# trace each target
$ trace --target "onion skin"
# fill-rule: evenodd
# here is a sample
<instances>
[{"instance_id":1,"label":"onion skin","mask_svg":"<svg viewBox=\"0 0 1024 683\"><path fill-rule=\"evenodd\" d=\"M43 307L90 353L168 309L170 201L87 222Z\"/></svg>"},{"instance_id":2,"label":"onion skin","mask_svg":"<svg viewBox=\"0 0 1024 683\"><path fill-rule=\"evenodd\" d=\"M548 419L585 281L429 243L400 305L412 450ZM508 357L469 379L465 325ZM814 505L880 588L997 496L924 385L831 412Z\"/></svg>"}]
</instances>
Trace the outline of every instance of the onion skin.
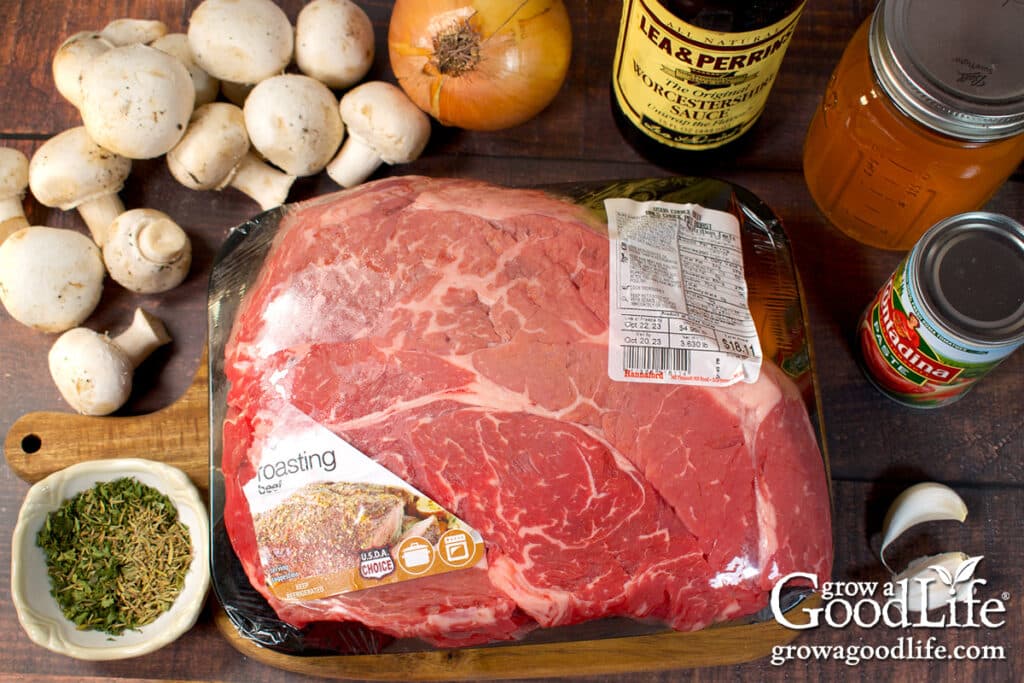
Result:
<instances>
[{"instance_id":1,"label":"onion skin","mask_svg":"<svg viewBox=\"0 0 1024 683\"><path fill-rule=\"evenodd\" d=\"M399 84L413 102L444 125L479 131L493 131L516 126L534 117L555 98L566 76L570 60L572 41L568 13L562 0L397 0L390 19L388 44L391 66Z\"/></svg>"}]
</instances>

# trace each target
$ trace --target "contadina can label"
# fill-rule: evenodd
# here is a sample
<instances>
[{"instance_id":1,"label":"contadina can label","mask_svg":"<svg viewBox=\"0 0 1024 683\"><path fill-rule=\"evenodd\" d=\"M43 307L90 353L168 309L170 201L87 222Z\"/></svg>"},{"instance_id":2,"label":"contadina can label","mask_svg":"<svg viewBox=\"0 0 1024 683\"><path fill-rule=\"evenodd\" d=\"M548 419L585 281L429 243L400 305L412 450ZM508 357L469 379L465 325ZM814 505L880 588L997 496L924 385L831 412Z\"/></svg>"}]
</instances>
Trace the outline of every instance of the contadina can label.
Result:
<instances>
[{"instance_id":1,"label":"contadina can label","mask_svg":"<svg viewBox=\"0 0 1024 683\"><path fill-rule=\"evenodd\" d=\"M739 137L753 125L763 109L802 10L802 4L780 22L749 32L718 32L701 29L683 22L655 0L625 0L613 70L613 90L623 114L637 127L659 142L677 149L697 150L714 148Z\"/></svg>"},{"instance_id":2,"label":"contadina can label","mask_svg":"<svg viewBox=\"0 0 1024 683\"><path fill-rule=\"evenodd\" d=\"M1024 343L1024 226L1004 215L974 211L949 218L932 227L912 249L867 308L858 327L863 366L870 380L884 393L902 403L917 407L939 407L962 397L977 381Z\"/></svg>"}]
</instances>

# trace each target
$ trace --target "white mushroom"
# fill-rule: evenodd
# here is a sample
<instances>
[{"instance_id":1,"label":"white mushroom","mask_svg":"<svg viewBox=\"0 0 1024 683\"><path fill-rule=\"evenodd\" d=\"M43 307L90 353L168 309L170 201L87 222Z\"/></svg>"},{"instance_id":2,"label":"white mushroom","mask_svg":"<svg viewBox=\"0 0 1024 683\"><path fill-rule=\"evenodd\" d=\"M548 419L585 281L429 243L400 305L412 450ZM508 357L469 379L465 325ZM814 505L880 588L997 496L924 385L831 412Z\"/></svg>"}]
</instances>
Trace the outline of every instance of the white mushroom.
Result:
<instances>
[{"instance_id":1,"label":"white mushroom","mask_svg":"<svg viewBox=\"0 0 1024 683\"><path fill-rule=\"evenodd\" d=\"M147 294L163 292L173 288L182 282L188 273L191 263L191 243L185 231L165 213L154 209L144 208L126 211L116 218L108 228L107 240L102 249L103 260L112 279L127 289L138 293Z\"/></svg>"},{"instance_id":2,"label":"white mushroom","mask_svg":"<svg viewBox=\"0 0 1024 683\"><path fill-rule=\"evenodd\" d=\"M284 11L270 0L204 0L190 16L187 34L194 57L203 69L220 80L241 83L257 83L283 71L291 60L294 43L293 29Z\"/></svg>"},{"instance_id":3,"label":"white mushroom","mask_svg":"<svg viewBox=\"0 0 1024 683\"><path fill-rule=\"evenodd\" d=\"M148 44L165 35L168 29L164 22L157 20L149 20L129 18L122 18L111 21L100 31L100 35L115 46L122 46L136 44Z\"/></svg>"},{"instance_id":4,"label":"white mushroom","mask_svg":"<svg viewBox=\"0 0 1024 683\"><path fill-rule=\"evenodd\" d=\"M80 109L85 127L98 144L125 157L136 159L152 158L163 154L173 147L183 134L192 111L195 95L191 77L183 64L169 54L145 45L134 44L110 49L87 63L82 72L82 103Z\"/></svg>"},{"instance_id":5,"label":"white mushroom","mask_svg":"<svg viewBox=\"0 0 1024 683\"><path fill-rule=\"evenodd\" d=\"M295 60L300 71L335 89L345 89L354 85L364 77L372 66L375 52L374 33L372 23L366 12L350 0L314 0L302 8L297 17L295 35Z\"/></svg>"},{"instance_id":6,"label":"white mushroom","mask_svg":"<svg viewBox=\"0 0 1024 683\"><path fill-rule=\"evenodd\" d=\"M106 229L115 217L125 210L118 194L131 169L131 161L102 147L92 140L83 126L66 130L43 144L34 154L29 165L29 186L36 200L46 206L68 210L77 209L90 231L97 245L103 247Z\"/></svg>"},{"instance_id":7,"label":"white mushroom","mask_svg":"<svg viewBox=\"0 0 1024 683\"><path fill-rule=\"evenodd\" d=\"M30 226L17 231L0 245L0 301L14 320L43 332L61 332L81 324L94 310L101 297L105 272L99 249L87 236L72 230L40 226Z\"/></svg>"},{"instance_id":8,"label":"white mushroom","mask_svg":"<svg viewBox=\"0 0 1024 683\"><path fill-rule=\"evenodd\" d=\"M52 72L57 91L78 109L81 105L81 77L84 66L98 56L115 46L96 31L82 31L71 36L62 43L55 54L52 65Z\"/></svg>"},{"instance_id":9,"label":"white mushroom","mask_svg":"<svg viewBox=\"0 0 1024 683\"><path fill-rule=\"evenodd\" d=\"M167 155L168 167L174 177L182 184L194 190L220 190L230 185L251 197L265 210L284 203L295 177L273 168L249 152L250 143L242 110L231 103L215 102L197 108L183 138Z\"/></svg>"},{"instance_id":10,"label":"white mushroom","mask_svg":"<svg viewBox=\"0 0 1024 683\"><path fill-rule=\"evenodd\" d=\"M345 131L339 111L337 100L328 87L314 79L300 74L284 74L261 81L249 95L243 107L246 127L253 147L269 161L291 175L306 176L321 172L337 151Z\"/></svg>"},{"instance_id":11,"label":"white mushroom","mask_svg":"<svg viewBox=\"0 0 1024 683\"><path fill-rule=\"evenodd\" d=\"M195 61L188 43L186 33L169 33L153 41L150 45L154 48L170 54L181 62L186 68L192 80L195 93L194 108L215 100L219 92L220 82L200 67Z\"/></svg>"},{"instance_id":12,"label":"white mushroom","mask_svg":"<svg viewBox=\"0 0 1024 683\"><path fill-rule=\"evenodd\" d=\"M79 327L67 331L55 341L48 355L48 362L51 375L64 400L77 412L88 415L107 415L121 407L131 395L133 371L157 348L172 340L160 320L141 309L136 309L131 327L112 339L87 328Z\"/></svg>"},{"instance_id":13,"label":"white mushroom","mask_svg":"<svg viewBox=\"0 0 1024 683\"><path fill-rule=\"evenodd\" d=\"M22 202L28 183L28 175L29 162L27 157L16 149L5 147L0 147L0 244L13 233L29 225L25 216Z\"/></svg>"},{"instance_id":14,"label":"white mushroom","mask_svg":"<svg viewBox=\"0 0 1024 683\"><path fill-rule=\"evenodd\" d=\"M326 166L328 175L342 187L351 187L364 181L383 163L391 164L406 163L415 159L421 154L429 139L431 127L427 115L412 102L401 89L387 82L371 81L355 87L343 96L340 103L340 112L349 136L338 155Z\"/></svg>"}]
</instances>

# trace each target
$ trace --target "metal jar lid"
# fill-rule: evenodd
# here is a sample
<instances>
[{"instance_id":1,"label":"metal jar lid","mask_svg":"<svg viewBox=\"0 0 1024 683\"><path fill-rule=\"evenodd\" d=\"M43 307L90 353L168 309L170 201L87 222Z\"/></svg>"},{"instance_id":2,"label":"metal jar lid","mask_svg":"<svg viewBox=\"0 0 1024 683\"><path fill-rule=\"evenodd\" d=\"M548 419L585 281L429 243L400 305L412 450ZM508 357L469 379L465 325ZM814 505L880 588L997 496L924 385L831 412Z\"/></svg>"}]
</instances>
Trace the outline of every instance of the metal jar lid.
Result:
<instances>
[{"instance_id":1,"label":"metal jar lid","mask_svg":"<svg viewBox=\"0 0 1024 683\"><path fill-rule=\"evenodd\" d=\"M982 142L1010 137L1024 130L1024 3L1004 0L882 0L873 15L869 37L869 52L877 79L896 106L910 118L941 133L964 140Z\"/></svg>"},{"instance_id":2,"label":"metal jar lid","mask_svg":"<svg viewBox=\"0 0 1024 683\"><path fill-rule=\"evenodd\" d=\"M913 270L919 295L928 313L952 332L970 343L999 346L1024 339L1024 225L1004 215L980 211L958 214L940 222L926 233L912 251Z\"/></svg>"}]
</instances>

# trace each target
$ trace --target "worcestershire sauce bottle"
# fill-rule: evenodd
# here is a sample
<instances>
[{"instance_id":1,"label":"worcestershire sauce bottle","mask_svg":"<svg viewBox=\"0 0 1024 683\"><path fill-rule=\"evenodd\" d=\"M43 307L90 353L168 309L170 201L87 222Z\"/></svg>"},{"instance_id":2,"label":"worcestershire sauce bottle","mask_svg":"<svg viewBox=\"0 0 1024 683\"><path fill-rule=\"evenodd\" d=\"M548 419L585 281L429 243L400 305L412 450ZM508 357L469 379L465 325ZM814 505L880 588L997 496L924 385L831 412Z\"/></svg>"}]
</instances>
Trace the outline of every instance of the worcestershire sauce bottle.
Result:
<instances>
[{"instance_id":1,"label":"worcestershire sauce bottle","mask_svg":"<svg viewBox=\"0 0 1024 683\"><path fill-rule=\"evenodd\" d=\"M764 107L805 0L624 0L612 75L613 113L624 136L637 150L657 163L671 165L720 157L723 147L737 140L753 126Z\"/></svg>"}]
</instances>

